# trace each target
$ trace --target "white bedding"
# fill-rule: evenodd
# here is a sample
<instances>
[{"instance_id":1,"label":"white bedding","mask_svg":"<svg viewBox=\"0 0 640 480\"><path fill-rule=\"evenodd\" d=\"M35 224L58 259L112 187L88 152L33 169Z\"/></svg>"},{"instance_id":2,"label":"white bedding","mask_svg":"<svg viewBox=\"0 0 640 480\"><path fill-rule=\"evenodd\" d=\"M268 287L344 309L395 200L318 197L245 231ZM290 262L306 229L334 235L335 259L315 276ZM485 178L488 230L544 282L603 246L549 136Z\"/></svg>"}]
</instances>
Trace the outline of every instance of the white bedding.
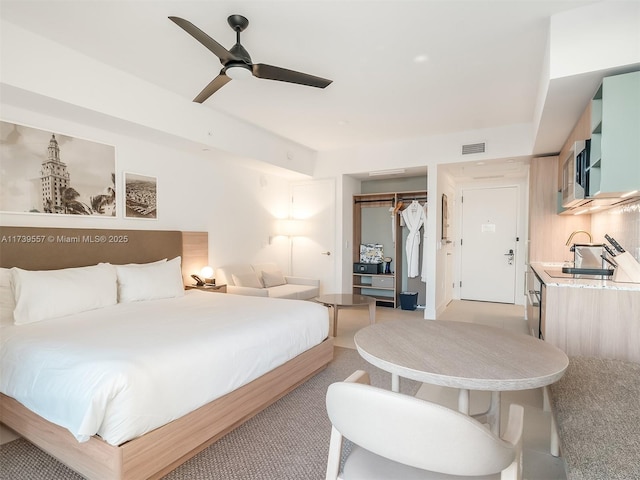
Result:
<instances>
[{"instance_id":1,"label":"white bedding","mask_svg":"<svg viewBox=\"0 0 640 480\"><path fill-rule=\"evenodd\" d=\"M114 446L146 433L246 384L321 342L327 337L329 326L327 308L313 302L230 295L190 290L182 297L140 302L126 303L27 325L3 325L0 334L0 391L18 401L42 417L69 430L81 442L96 434Z\"/></svg>"}]
</instances>

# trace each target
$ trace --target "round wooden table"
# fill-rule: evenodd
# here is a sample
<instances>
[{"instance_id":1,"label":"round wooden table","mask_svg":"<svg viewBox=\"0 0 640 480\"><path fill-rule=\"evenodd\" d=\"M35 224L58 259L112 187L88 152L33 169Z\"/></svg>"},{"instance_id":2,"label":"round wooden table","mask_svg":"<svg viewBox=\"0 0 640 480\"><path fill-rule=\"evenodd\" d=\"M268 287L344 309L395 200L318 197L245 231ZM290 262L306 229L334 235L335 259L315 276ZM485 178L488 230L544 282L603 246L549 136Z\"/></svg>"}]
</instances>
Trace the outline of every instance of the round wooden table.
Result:
<instances>
[{"instance_id":1,"label":"round wooden table","mask_svg":"<svg viewBox=\"0 0 640 480\"><path fill-rule=\"evenodd\" d=\"M369 309L369 316L371 325L375 324L375 317L376 299L372 297L354 294L327 294L314 298L315 301L333 309L333 336L335 337L337 333L338 317L338 311L340 308L361 307L367 306Z\"/></svg>"},{"instance_id":2,"label":"round wooden table","mask_svg":"<svg viewBox=\"0 0 640 480\"><path fill-rule=\"evenodd\" d=\"M469 414L469 390L492 391L491 409L487 413L493 431L499 432L499 415L500 391L526 390L546 386L560 379L568 365L568 358L564 352L540 339L502 329L478 324L449 321L413 320L392 321L369 326L358 331L353 339L361 356L370 363L392 374L392 391L399 391L399 377L409 378L421 382L460 389L458 404L459 411Z\"/></svg>"}]
</instances>

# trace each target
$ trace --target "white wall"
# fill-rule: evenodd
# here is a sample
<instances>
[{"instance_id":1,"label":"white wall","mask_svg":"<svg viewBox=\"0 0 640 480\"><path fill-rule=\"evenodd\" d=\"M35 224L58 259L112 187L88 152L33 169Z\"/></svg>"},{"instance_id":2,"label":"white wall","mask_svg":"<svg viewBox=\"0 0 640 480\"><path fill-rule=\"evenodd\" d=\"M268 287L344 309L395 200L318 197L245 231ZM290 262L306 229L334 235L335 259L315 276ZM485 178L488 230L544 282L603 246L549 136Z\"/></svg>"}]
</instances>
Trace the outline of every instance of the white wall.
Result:
<instances>
[{"instance_id":1,"label":"white wall","mask_svg":"<svg viewBox=\"0 0 640 480\"><path fill-rule=\"evenodd\" d=\"M577 75L640 62L640 1L606 1L560 13L551 16L550 29L550 38L551 46L549 60L549 77L556 78Z\"/></svg>"},{"instance_id":2,"label":"white wall","mask_svg":"<svg viewBox=\"0 0 640 480\"><path fill-rule=\"evenodd\" d=\"M336 223L338 227L336 264L336 287L350 292L352 223L351 198L360 186L348 174L400 167L429 166L428 191L432 199L452 190L437 174L439 165L463 161L529 156L533 150L533 123L412 139L318 154L304 147L202 106L100 63L2 20L0 31L2 63L0 78L2 118L40 128L56 130L116 146L119 183L124 170L158 176L160 213L158 221L61 218L1 214L0 223L9 224L139 228L168 228L209 231L211 261L214 266L232 261L275 260L287 264L286 247L276 242L268 244L271 218L286 209L289 180L280 175L294 173L336 179L337 191ZM637 38L637 2L600 2L584 13L592 21L600 16L599 26L606 25L609 33L595 47L603 58L611 54L611 35L615 36L618 23L604 21L610 18L623 21L620 28L624 38ZM432 318L448 296L436 277L444 253L438 249L440 215L437 201L429 201L427 232L428 253L427 318ZM582 27L575 17L557 17L554 31L566 33L567 48L577 45L581 48L592 44L577 42ZM487 153L461 157L461 144L487 142ZM632 43L617 52L616 62L640 58ZM554 66L545 78L561 75L555 51L549 60ZM599 12L621 9L613 18ZM553 48L563 39L557 33ZM241 164L256 167L263 171L244 168Z\"/></svg>"},{"instance_id":3,"label":"white wall","mask_svg":"<svg viewBox=\"0 0 640 480\"><path fill-rule=\"evenodd\" d=\"M436 260L435 309L435 316L441 313L447 305L449 301L453 299L455 289L452 285L457 280L459 281L460 275L455 269L455 260L460 257L459 225L456 220L458 212L458 194L455 180L448 174L441 169L438 173L437 188L439 193L437 198L431 198L431 201L435 202L436 224L435 242L436 246ZM442 194L447 196L449 214L447 236L447 240L442 239Z\"/></svg>"},{"instance_id":4,"label":"white wall","mask_svg":"<svg viewBox=\"0 0 640 480\"><path fill-rule=\"evenodd\" d=\"M190 152L143 140L53 114L47 114L0 103L3 120L79 137L116 146L116 181L117 201L122 202L122 190L123 172L133 172L157 177L158 191L158 220L111 218L34 214L0 213L0 224L7 225L45 226L91 228L108 228L207 231L209 235L209 261L213 267L232 262L277 261L284 269L288 261L288 244L284 242L269 245L268 240L273 228L273 220L289 209L289 180L237 165L233 157L214 152Z\"/></svg>"},{"instance_id":5,"label":"white wall","mask_svg":"<svg viewBox=\"0 0 640 480\"><path fill-rule=\"evenodd\" d=\"M337 230L336 241L338 257L336 260L336 285L341 292L348 293L352 291L353 283L353 258L352 254L353 228L353 195L360 193L361 186L361 182L353 177L345 175L340 175L337 191L337 225L342 227Z\"/></svg>"},{"instance_id":6,"label":"white wall","mask_svg":"<svg viewBox=\"0 0 640 480\"><path fill-rule=\"evenodd\" d=\"M351 174L402 167L428 166L428 190L429 194L427 227L427 274L425 318L435 318L437 309L446 297L446 290L437 291L439 257L440 234L438 229L440 222L439 201L432 200L441 198L444 186L438 182L438 165L469 161L519 157L529 155L532 150L532 124L521 124L502 127L420 138L328 152L319 152L314 177L344 177ZM342 234L338 233L337 243L344 246L353 239L353 227L343 220L352 215L344 210L351 207L354 185L345 186L343 182L343 188L339 189L337 202L343 210ZM462 156L462 144L486 142L486 153ZM337 269L342 268L343 291L350 291L345 277L351 277L352 261L344 259Z\"/></svg>"},{"instance_id":7,"label":"white wall","mask_svg":"<svg viewBox=\"0 0 640 480\"><path fill-rule=\"evenodd\" d=\"M1 93L5 102L13 102L22 90L30 93L32 97L39 96L60 101L67 105L83 107L85 116L92 112L98 112L111 118L180 138L187 142L213 148L245 158L257 160L309 176L313 171L315 151L270 133L264 130L165 90L155 85L118 70L5 21L0 21L0 42L2 65L0 72L0 83L5 90Z\"/></svg>"}]
</instances>

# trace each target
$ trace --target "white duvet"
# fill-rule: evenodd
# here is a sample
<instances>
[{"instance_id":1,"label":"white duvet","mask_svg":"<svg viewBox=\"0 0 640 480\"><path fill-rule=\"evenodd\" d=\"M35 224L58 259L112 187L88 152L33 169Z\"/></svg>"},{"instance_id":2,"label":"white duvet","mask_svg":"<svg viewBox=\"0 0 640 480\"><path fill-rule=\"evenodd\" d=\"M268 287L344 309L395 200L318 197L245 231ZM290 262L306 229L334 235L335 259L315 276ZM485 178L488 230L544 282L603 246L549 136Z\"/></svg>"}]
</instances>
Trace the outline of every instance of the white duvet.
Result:
<instances>
[{"instance_id":1,"label":"white duvet","mask_svg":"<svg viewBox=\"0 0 640 480\"><path fill-rule=\"evenodd\" d=\"M118 445L163 425L253 380L321 342L327 337L329 326L327 308L312 302L220 294L190 290L184 297L122 304L27 325L2 327L0 349L0 390L42 417L67 429L81 442L96 434L112 445Z\"/></svg>"}]
</instances>

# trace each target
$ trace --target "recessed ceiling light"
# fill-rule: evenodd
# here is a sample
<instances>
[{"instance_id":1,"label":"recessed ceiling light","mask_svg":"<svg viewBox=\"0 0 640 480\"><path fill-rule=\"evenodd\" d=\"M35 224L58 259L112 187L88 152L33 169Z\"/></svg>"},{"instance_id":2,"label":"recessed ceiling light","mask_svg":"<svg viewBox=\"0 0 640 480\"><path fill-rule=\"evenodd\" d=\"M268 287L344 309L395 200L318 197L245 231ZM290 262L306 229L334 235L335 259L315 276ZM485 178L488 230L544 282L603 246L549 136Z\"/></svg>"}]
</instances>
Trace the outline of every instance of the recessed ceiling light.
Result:
<instances>
[{"instance_id":1,"label":"recessed ceiling light","mask_svg":"<svg viewBox=\"0 0 640 480\"><path fill-rule=\"evenodd\" d=\"M418 54L420 55L416 55L413 59L414 63L422 63L427 62L429 58L428 55L424 54Z\"/></svg>"}]
</instances>

